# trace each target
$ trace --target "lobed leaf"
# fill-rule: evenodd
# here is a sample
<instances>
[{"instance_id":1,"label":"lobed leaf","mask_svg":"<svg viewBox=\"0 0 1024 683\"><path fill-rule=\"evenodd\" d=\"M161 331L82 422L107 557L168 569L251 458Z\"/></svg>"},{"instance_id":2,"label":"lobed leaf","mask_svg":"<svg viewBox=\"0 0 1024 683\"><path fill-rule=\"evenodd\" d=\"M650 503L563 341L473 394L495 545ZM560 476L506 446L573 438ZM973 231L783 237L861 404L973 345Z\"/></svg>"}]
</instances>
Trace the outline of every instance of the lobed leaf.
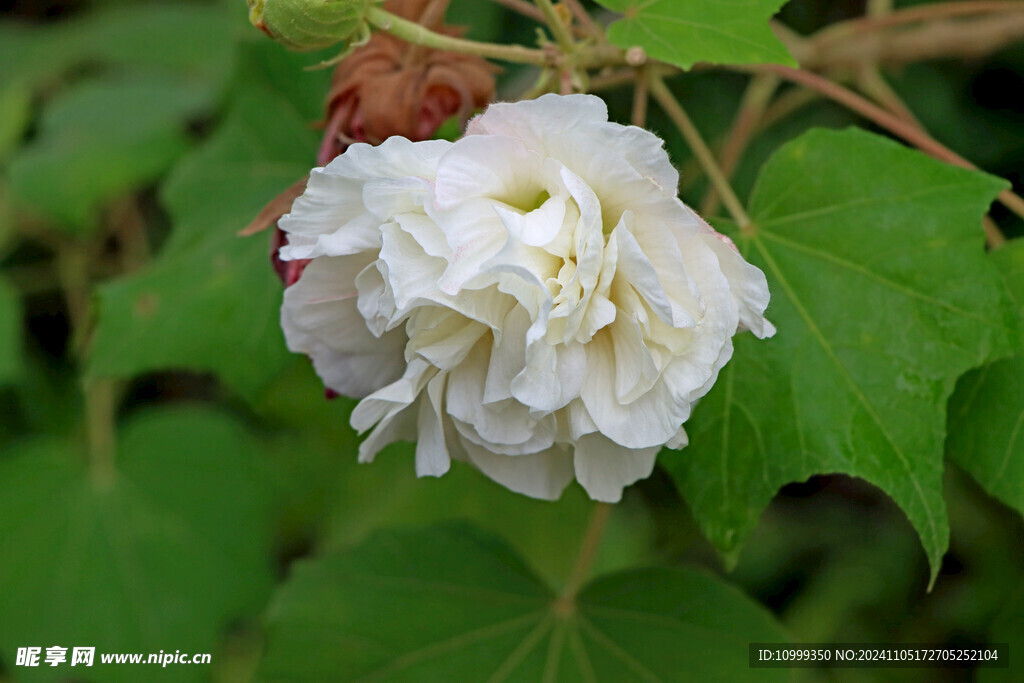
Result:
<instances>
[{"instance_id":1,"label":"lobed leaf","mask_svg":"<svg viewBox=\"0 0 1024 683\"><path fill-rule=\"evenodd\" d=\"M947 455L967 471L992 495L1024 515L1024 399L1024 344L1014 356L999 360L966 375L959 383L949 406L950 425L947 443ZM1002 274L1019 313L1024 318L1024 240L1013 240L990 255Z\"/></svg>"},{"instance_id":2,"label":"lobed leaf","mask_svg":"<svg viewBox=\"0 0 1024 683\"><path fill-rule=\"evenodd\" d=\"M87 81L66 91L45 110L37 137L13 156L8 170L11 193L68 228L83 231L95 226L94 213L103 203L157 178L188 148L185 121L201 112L210 98L209 93L187 79L172 79L165 76Z\"/></svg>"},{"instance_id":3,"label":"lobed leaf","mask_svg":"<svg viewBox=\"0 0 1024 683\"><path fill-rule=\"evenodd\" d=\"M609 26L608 37L611 42L624 49L639 45L651 57L689 70L697 62L723 64L750 64L773 63L796 66L796 62L770 29L769 20L787 0L733 0L727 3L716 0L597 0L600 5L626 15Z\"/></svg>"},{"instance_id":4,"label":"lobed leaf","mask_svg":"<svg viewBox=\"0 0 1024 683\"><path fill-rule=\"evenodd\" d=\"M290 356L281 338L278 311L282 288L269 264L268 233L246 238L236 236L270 199L308 172L318 137L309 125L309 92L322 93L324 73L311 78L294 75L300 63L293 56L283 62L267 58L268 50L280 53L279 46L263 41L242 51L230 112L209 142L181 161L163 188L163 196L172 216L173 232L160 255L147 269L99 287L100 314L87 375L126 377L160 368L192 368L214 372L248 399L288 364Z\"/></svg>"},{"instance_id":5,"label":"lobed leaf","mask_svg":"<svg viewBox=\"0 0 1024 683\"><path fill-rule=\"evenodd\" d=\"M561 599L503 542L464 524L450 523L431 527L379 532L357 547L300 563L270 607L268 640L261 680L415 681L438 680L539 681L708 681L778 680L777 674L747 668L748 642L784 642L788 637L763 608L713 577L694 570L662 568L634 569L598 578L586 586L575 599Z\"/></svg>"},{"instance_id":6,"label":"lobed leaf","mask_svg":"<svg viewBox=\"0 0 1024 683\"><path fill-rule=\"evenodd\" d=\"M902 508L919 534L935 577L949 537L942 487L945 405L957 378L967 370L1007 353L1017 336L1017 323L996 272L984 254L980 219L1005 182L983 174L947 165L862 130L831 131L815 130L786 145L765 165L751 198L752 234L735 236L742 253L765 271L773 297L768 316L779 328L776 337L761 342L744 335L737 338L735 356L696 411L688 450L661 459L675 478L705 533L722 552L734 555L779 487L821 473L841 473L864 478L888 493Z\"/></svg>"},{"instance_id":7,"label":"lobed leaf","mask_svg":"<svg viewBox=\"0 0 1024 683\"><path fill-rule=\"evenodd\" d=\"M129 666L101 666L100 652L155 652L169 648L189 652L211 652L227 620L258 606L272 582L265 557L269 542L266 484L253 457L253 447L238 424L225 417L191 408L150 412L131 421L122 432L113 483L95 479L85 463L85 458L66 442L42 437L0 453L0 532L9 551L0 556L0 648L7 663L14 663L16 646L95 646L96 666L87 673L109 681L138 681L138 671ZM175 680L203 680L208 671L205 667L178 667ZM45 667L18 669L24 680L51 680L52 671Z\"/></svg>"}]
</instances>

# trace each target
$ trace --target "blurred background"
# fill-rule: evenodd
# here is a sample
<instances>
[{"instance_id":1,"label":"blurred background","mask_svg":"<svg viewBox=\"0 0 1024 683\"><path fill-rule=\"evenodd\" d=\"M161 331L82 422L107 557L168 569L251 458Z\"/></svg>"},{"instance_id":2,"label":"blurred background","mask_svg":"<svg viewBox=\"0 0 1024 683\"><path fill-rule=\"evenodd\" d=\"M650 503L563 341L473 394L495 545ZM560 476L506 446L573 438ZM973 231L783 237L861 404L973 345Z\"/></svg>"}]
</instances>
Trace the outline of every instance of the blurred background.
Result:
<instances>
[{"instance_id":1,"label":"blurred background","mask_svg":"<svg viewBox=\"0 0 1024 683\"><path fill-rule=\"evenodd\" d=\"M236 236L268 202L306 174L316 158L330 72L303 69L332 54L290 54L250 27L242 0L208 2L3 0L0 18L0 680L144 680L129 666L77 672L15 667L17 647L94 645L109 652L213 652L213 666L144 672L154 680L243 681L254 679L264 644L263 615L293 562L318 551L350 545L380 526L464 517L503 536L556 586L565 580L590 504L575 486L555 505L513 495L458 463L443 479L415 480L409 446L392 446L371 466L357 466L348 398L327 399L307 360L287 353L278 325L281 285L270 265L269 233ZM811 642L894 641L965 645L1016 639L1024 648L1024 521L988 495L951 463L945 480L953 540L933 590L927 591L928 567L917 538L903 514L878 489L848 477L824 476L783 488L730 572L700 535L669 477L661 472L632 488L615 512L597 564L600 571L653 561L704 565L761 602L799 639ZM1024 30L958 55L925 55L908 63L882 64L886 86L940 142L1024 189ZM794 90L782 92L735 171L735 187L743 197L771 151L813 126L866 125L840 106ZM672 83L707 139L722 141L744 94L746 75L700 68ZM452 0L448 19L476 39L533 43L537 25L493 2ZM864 0L792 0L778 19L801 36L865 13ZM648 125L662 136L683 176L683 199L698 207L706 187L686 145L654 106ZM922 670L795 671L799 680L973 680L978 672ZM536 80L527 69L508 67L498 73L499 97L516 97ZM613 88L603 91L617 120L628 121L631 92ZM992 215L1009 236L1024 235L1024 225L996 206ZM1013 681L1013 672L994 670L988 678Z\"/></svg>"}]
</instances>

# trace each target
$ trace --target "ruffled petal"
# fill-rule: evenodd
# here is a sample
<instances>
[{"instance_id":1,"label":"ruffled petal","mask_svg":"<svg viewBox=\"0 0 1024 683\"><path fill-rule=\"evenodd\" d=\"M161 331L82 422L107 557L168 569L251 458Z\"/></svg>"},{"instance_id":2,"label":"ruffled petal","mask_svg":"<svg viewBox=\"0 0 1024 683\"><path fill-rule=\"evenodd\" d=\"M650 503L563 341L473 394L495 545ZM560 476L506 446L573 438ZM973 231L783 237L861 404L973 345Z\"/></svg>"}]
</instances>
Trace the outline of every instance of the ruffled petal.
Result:
<instances>
[{"instance_id":1,"label":"ruffled petal","mask_svg":"<svg viewBox=\"0 0 1024 683\"><path fill-rule=\"evenodd\" d=\"M557 500L574 477L572 452L564 446L554 446L544 451L526 455L511 456L496 454L465 440L463 444L471 463L487 476L510 490L534 498L546 500Z\"/></svg>"},{"instance_id":2,"label":"ruffled petal","mask_svg":"<svg viewBox=\"0 0 1024 683\"><path fill-rule=\"evenodd\" d=\"M327 387L341 394L358 397L365 396L397 379L402 373L405 364L402 352L406 339L402 332L385 334L379 339L371 333L358 309L354 284L355 276L363 267L367 259L360 256L316 259L306 267L300 279L285 291L281 314L281 322L289 349L309 355L319 376Z\"/></svg>"},{"instance_id":3,"label":"ruffled petal","mask_svg":"<svg viewBox=\"0 0 1024 683\"><path fill-rule=\"evenodd\" d=\"M625 487L641 479L647 478L652 472L660 446L634 450L624 448L599 434L583 436L576 445L574 460L575 476L591 498L598 501L613 503L619 502Z\"/></svg>"}]
</instances>

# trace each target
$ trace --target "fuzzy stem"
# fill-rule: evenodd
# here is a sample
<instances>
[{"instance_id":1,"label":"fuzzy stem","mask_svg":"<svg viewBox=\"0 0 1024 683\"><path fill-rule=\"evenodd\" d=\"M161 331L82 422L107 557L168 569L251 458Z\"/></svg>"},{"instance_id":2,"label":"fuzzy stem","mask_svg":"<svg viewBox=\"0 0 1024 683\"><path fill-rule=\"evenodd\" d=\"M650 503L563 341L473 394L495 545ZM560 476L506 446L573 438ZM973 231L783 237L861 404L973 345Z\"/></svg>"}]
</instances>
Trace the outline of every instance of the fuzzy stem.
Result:
<instances>
[{"instance_id":1,"label":"fuzzy stem","mask_svg":"<svg viewBox=\"0 0 1024 683\"><path fill-rule=\"evenodd\" d=\"M119 390L119 384L116 380L101 379L93 381L84 386L86 419L86 437L88 448L89 473L93 483L99 490L105 490L112 486L116 478L115 454L116 446L116 413Z\"/></svg>"},{"instance_id":2,"label":"fuzzy stem","mask_svg":"<svg viewBox=\"0 0 1024 683\"><path fill-rule=\"evenodd\" d=\"M649 79L649 85L652 95L680 131L703 167L713 185L722 197L722 201L742 232L749 232L752 226L751 221L703 138L681 105L672 94L662 78L655 76Z\"/></svg>"},{"instance_id":3,"label":"fuzzy stem","mask_svg":"<svg viewBox=\"0 0 1024 683\"><path fill-rule=\"evenodd\" d=\"M474 41L440 34L388 12L372 4L367 10L366 19L376 27L409 43L441 50L466 53L504 61L545 66L552 61L548 52L517 45L503 45Z\"/></svg>"},{"instance_id":4,"label":"fuzzy stem","mask_svg":"<svg viewBox=\"0 0 1024 683\"><path fill-rule=\"evenodd\" d=\"M745 92L735 119L720 153L720 164L723 172L727 178L731 176L742 154L758 125L780 83L780 79L776 75L766 74L753 77ZM706 216L714 214L718 209L720 198L716 188L711 188L706 195L699 213Z\"/></svg>"},{"instance_id":5,"label":"fuzzy stem","mask_svg":"<svg viewBox=\"0 0 1024 683\"><path fill-rule=\"evenodd\" d=\"M646 67L637 68L631 112L631 121L632 125L643 128L646 122L648 100L649 98L649 82L646 73Z\"/></svg>"},{"instance_id":6,"label":"fuzzy stem","mask_svg":"<svg viewBox=\"0 0 1024 683\"><path fill-rule=\"evenodd\" d=\"M601 27L586 10L580 3L579 0L563 0L563 4L569 8L579 24L585 32L596 38L600 38L604 36L604 31Z\"/></svg>"},{"instance_id":7,"label":"fuzzy stem","mask_svg":"<svg viewBox=\"0 0 1024 683\"><path fill-rule=\"evenodd\" d=\"M568 53L574 50L574 41L568 26L562 21L550 0L534 0L545 19L545 22L551 31L557 43L562 51Z\"/></svg>"}]
</instances>

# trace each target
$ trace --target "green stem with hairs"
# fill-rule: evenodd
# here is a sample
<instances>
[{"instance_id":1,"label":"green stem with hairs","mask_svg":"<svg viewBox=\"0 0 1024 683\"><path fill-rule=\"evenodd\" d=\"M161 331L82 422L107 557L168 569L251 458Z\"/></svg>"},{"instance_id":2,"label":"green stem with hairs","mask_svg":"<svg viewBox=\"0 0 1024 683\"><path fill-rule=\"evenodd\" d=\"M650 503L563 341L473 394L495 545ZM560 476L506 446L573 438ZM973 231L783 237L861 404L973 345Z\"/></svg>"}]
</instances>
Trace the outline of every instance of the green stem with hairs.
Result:
<instances>
[{"instance_id":1,"label":"green stem with hairs","mask_svg":"<svg viewBox=\"0 0 1024 683\"><path fill-rule=\"evenodd\" d=\"M390 13L375 5L367 7L366 20L375 27L409 43L436 49L473 54L483 57L504 61L545 66L552 62L552 57L549 52L517 45L507 45L479 42L441 34L430 30L421 25Z\"/></svg>"},{"instance_id":2,"label":"green stem with hairs","mask_svg":"<svg viewBox=\"0 0 1024 683\"><path fill-rule=\"evenodd\" d=\"M723 203L742 232L749 232L752 227L752 222L732 188L707 144L681 105L671 92L661 77L653 75L650 79L649 85L651 94L679 130L704 169L713 186L719 194Z\"/></svg>"}]
</instances>

